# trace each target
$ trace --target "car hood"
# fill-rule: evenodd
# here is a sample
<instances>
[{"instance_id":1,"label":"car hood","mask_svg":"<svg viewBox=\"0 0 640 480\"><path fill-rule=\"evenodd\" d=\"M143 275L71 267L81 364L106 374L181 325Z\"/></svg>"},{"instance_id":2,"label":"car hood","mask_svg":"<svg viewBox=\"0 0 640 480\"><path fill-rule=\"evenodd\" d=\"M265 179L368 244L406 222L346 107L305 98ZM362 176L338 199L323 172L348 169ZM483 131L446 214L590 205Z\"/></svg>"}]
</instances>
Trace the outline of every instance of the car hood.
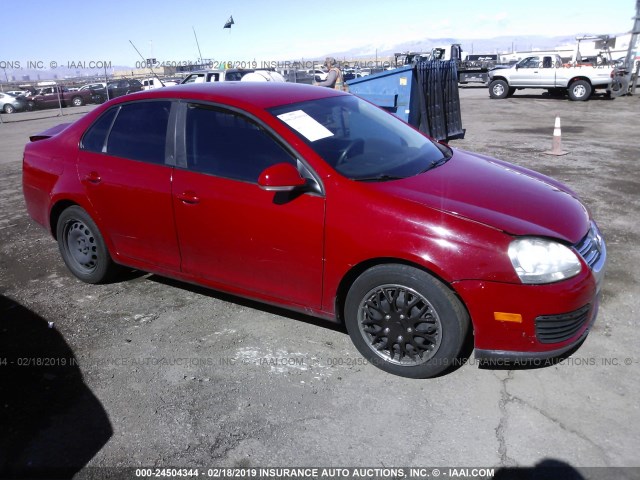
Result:
<instances>
[{"instance_id":1,"label":"car hood","mask_svg":"<svg viewBox=\"0 0 640 480\"><path fill-rule=\"evenodd\" d=\"M394 196L419 203L432 208L488 225L514 235L532 235L556 238L574 244L585 235L589 227L589 213L571 190L553 179L526 169L484 156L454 149L454 156L443 165L419 175L401 180L374 184L379 188Z\"/></svg>"}]
</instances>

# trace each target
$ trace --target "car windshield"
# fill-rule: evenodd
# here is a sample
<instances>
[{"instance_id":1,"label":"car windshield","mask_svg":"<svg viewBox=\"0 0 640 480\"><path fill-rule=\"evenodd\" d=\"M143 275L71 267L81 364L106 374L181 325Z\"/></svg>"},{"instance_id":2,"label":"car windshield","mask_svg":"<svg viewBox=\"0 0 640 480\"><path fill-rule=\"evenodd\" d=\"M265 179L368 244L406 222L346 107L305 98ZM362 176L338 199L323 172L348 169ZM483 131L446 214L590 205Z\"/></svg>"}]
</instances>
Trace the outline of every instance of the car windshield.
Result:
<instances>
[{"instance_id":1,"label":"car windshield","mask_svg":"<svg viewBox=\"0 0 640 480\"><path fill-rule=\"evenodd\" d=\"M348 178L361 181L384 181L410 177L440 165L451 157L451 149L430 140L394 116L354 96L340 96L309 101L272 108L270 112L301 136L310 147L338 172Z\"/></svg>"}]
</instances>

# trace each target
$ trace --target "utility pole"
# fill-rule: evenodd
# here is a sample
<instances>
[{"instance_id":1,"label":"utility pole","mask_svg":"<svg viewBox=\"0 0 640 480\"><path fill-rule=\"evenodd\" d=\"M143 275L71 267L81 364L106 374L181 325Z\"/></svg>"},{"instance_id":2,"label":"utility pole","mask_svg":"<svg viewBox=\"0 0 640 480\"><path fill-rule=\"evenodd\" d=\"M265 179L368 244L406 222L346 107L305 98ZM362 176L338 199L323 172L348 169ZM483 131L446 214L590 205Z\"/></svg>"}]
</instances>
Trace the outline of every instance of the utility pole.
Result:
<instances>
[{"instance_id":1,"label":"utility pole","mask_svg":"<svg viewBox=\"0 0 640 480\"><path fill-rule=\"evenodd\" d=\"M636 0L636 14L634 18L634 26L631 32L631 36L627 53L624 65L627 72L625 76L627 80L627 86L631 78L632 74L635 68L636 59L635 58L637 55L636 44L640 35L640 0ZM636 74L631 90L631 94L635 94L635 92L638 80L639 70Z\"/></svg>"}]
</instances>

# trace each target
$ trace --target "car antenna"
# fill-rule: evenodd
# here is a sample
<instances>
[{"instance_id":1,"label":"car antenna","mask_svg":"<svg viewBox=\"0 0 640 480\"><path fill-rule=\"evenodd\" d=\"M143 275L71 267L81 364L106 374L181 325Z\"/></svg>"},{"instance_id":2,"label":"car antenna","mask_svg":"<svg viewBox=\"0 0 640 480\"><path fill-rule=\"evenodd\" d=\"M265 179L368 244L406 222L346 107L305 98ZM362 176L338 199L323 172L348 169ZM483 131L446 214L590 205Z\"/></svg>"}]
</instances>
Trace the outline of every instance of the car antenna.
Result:
<instances>
[{"instance_id":1,"label":"car antenna","mask_svg":"<svg viewBox=\"0 0 640 480\"><path fill-rule=\"evenodd\" d=\"M161 79L158 76L153 69L150 62L147 62L147 61L139 51L130 39L129 41L133 47L140 56L144 63L146 63L151 72L155 78L159 81L162 86L165 86Z\"/></svg>"},{"instance_id":2,"label":"car antenna","mask_svg":"<svg viewBox=\"0 0 640 480\"><path fill-rule=\"evenodd\" d=\"M192 26L193 31L196 42L197 48L198 48L200 65L202 66L203 62L202 56L198 40L196 32L194 27Z\"/></svg>"}]
</instances>

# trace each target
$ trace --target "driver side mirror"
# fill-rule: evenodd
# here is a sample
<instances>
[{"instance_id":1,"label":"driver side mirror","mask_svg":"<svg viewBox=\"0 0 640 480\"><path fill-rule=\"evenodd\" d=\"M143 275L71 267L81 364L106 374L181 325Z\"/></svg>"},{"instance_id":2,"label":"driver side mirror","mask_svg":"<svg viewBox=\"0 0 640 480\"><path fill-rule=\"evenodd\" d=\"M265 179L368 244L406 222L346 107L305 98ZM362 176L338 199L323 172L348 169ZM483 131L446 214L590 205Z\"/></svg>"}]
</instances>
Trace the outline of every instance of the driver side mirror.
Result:
<instances>
[{"instance_id":1,"label":"driver side mirror","mask_svg":"<svg viewBox=\"0 0 640 480\"><path fill-rule=\"evenodd\" d=\"M296 167L288 163L278 163L267 168L261 173L258 179L258 185L263 189L269 191L291 191L295 189L306 185L306 180L301 176Z\"/></svg>"}]
</instances>

